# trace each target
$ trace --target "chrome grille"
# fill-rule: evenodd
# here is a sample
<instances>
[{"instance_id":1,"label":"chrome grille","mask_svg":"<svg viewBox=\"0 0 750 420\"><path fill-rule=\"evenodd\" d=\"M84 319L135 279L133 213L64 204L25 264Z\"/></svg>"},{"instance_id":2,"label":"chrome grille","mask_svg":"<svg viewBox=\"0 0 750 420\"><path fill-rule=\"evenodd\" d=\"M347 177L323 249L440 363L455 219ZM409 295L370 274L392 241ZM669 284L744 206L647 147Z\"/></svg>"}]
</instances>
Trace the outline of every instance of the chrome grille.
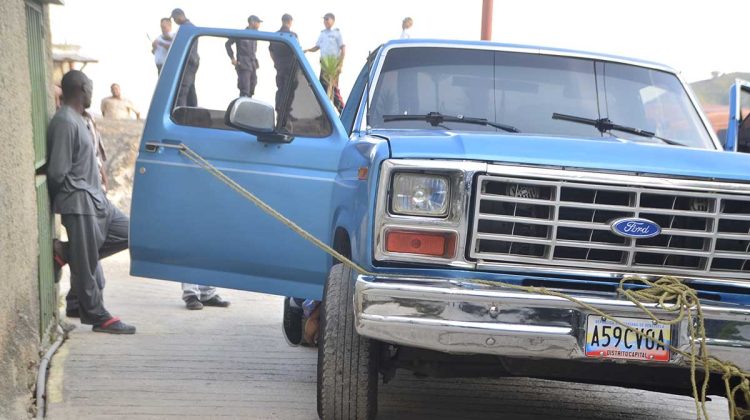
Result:
<instances>
[{"instance_id":1,"label":"chrome grille","mask_svg":"<svg viewBox=\"0 0 750 420\"><path fill-rule=\"evenodd\" d=\"M699 277L750 278L750 196L710 191L679 190L650 187L646 177L640 185L614 185L583 180L579 178L557 180L483 175L478 177L475 195L473 229L468 257L482 262L589 268L650 274L672 274ZM637 217L651 220L663 227L660 235L646 239L625 238L613 233L609 225L613 220L627 217Z\"/></svg>"}]
</instances>

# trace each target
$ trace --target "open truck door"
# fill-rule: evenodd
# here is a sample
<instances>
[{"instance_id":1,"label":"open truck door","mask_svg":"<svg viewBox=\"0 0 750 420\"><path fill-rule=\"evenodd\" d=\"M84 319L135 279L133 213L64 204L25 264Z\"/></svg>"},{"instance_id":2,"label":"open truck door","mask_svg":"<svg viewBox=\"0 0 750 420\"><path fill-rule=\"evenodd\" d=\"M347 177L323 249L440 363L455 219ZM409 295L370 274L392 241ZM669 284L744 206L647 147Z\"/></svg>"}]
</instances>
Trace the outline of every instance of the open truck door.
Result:
<instances>
[{"instance_id":1,"label":"open truck door","mask_svg":"<svg viewBox=\"0 0 750 420\"><path fill-rule=\"evenodd\" d=\"M295 39L289 34L183 27L176 38L162 72L153 98L135 166L130 239L131 275L299 297L320 298L331 259L281 223L265 213L185 156L183 147L188 147L229 177L322 241L331 244L333 218L331 200L338 173L339 156L348 139L341 123ZM256 51L256 59L243 69L241 60L233 67L226 51L241 44ZM242 70L252 71L256 80L251 98L238 98Z\"/></svg>"},{"instance_id":2,"label":"open truck door","mask_svg":"<svg viewBox=\"0 0 750 420\"><path fill-rule=\"evenodd\" d=\"M744 81L738 79L730 90L730 101L729 118L726 135L725 150L732 151L737 151L746 153L750 153L750 82Z\"/></svg>"}]
</instances>

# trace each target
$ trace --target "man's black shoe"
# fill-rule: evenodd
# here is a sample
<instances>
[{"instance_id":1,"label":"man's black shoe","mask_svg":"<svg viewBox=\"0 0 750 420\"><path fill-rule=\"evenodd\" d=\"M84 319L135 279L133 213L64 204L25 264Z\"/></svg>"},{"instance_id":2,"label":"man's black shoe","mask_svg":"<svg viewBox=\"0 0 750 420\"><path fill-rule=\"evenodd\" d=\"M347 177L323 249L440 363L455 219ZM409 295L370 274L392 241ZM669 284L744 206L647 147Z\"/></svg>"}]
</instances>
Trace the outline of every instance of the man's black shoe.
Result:
<instances>
[{"instance_id":1,"label":"man's black shoe","mask_svg":"<svg viewBox=\"0 0 750 420\"><path fill-rule=\"evenodd\" d=\"M284 335L287 342L290 346L298 346L302 341L302 326L303 308L293 303L291 297L286 297L284 300L283 313L283 322L282 326Z\"/></svg>"},{"instance_id":2,"label":"man's black shoe","mask_svg":"<svg viewBox=\"0 0 750 420\"><path fill-rule=\"evenodd\" d=\"M196 296L189 296L185 301L187 310L199 310L203 309L203 305L204 306Z\"/></svg>"},{"instance_id":3,"label":"man's black shoe","mask_svg":"<svg viewBox=\"0 0 750 420\"><path fill-rule=\"evenodd\" d=\"M226 308L226 307L230 306L230 302L222 299L218 294L217 294L212 297L212 298L202 302L203 306L210 306Z\"/></svg>"}]
</instances>

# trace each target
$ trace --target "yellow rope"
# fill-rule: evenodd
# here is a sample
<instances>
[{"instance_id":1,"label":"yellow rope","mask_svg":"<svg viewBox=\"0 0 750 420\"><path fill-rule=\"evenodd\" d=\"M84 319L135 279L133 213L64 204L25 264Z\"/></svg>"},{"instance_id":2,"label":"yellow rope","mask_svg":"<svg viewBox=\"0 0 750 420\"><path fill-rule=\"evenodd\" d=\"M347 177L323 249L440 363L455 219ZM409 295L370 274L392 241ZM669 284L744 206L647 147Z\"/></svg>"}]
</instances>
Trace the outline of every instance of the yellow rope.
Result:
<instances>
[{"instance_id":1,"label":"yellow rope","mask_svg":"<svg viewBox=\"0 0 750 420\"><path fill-rule=\"evenodd\" d=\"M709 419L706 404L709 372L720 373L724 382L726 396L729 402L729 414L734 419L750 418L750 408L737 407L735 403L738 393L744 396L745 401L750 403L750 373L742 370L732 363L723 361L709 355L706 343L706 335L703 310L697 292L676 277L665 276L653 281L638 277L629 276L621 280L617 292L641 309L653 322L668 325L674 325L687 321L690 340L690 351L686 352L656 338L651 337L597 308L587 303L566 294L542 287L524 286L496 281L489 281L481 279L464 279L465 282L503 288L556 297L567 300L593 313L622 327L640 337L646 337L688 360L690 368L692 391L695 402L697 419ZM369 272L317 238L278 212L223 173L183 143L181 153L267 213L332 257L361 275L375 276L387 278L392 276ZM625 287L634 282L641 282L646 288L637 289ZM653 311L654 307L672 316L668 318L660 317ZM698 383L698 367L703 369L703 379Z\"/></svg>"}]
</instances>

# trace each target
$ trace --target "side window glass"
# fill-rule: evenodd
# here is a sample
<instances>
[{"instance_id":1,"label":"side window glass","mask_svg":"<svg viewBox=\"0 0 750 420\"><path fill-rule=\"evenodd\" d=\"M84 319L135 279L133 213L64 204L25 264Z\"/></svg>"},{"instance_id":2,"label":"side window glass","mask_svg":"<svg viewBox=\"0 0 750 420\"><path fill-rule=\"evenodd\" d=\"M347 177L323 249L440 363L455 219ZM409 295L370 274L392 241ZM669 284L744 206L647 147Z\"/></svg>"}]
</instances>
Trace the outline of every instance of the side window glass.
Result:
<instances>
[{"instance_id":1,"label":"side window glass","mask_svg":"<svg viewBox=\"0 0 750 420\"><path fill-rule=\"evenodd\" d=\"M276 129L295 136L312 137L324 137L330 135L332 126L313 90L292 49L284 43L252 39L252 31L248 30L248 38L228 38L205 36L195 39L183 68L171 115L176 124L213 129L236 130L225 123L225 115L228 107L233 100L241 96L250 97L273 105L276 111Z\"/></svg>"},{"instance_id":2,"label":"side window glass","mask_svg":"<svg viewBox=\"0 0 750 420\"><path fill-rule=\"evenodd\" d=\"M750 153L750 89L740 89L740 125L738 133L738 138L737 151L745 153Z\"/></svg>"},{"instance_id":3,"label":"side window glass","mask_svg":"<svg viewBox=\"0 0 750 420\"><path fill-rule=\"evenodd\" d=\"M351 134L353 130L354 121L362 99L365 93L365 89L369 87L367 84L367 79L369 75L370 67L369 61L362 69L355 82L340 118L348 134Z\"/></svg>"}]
</instances>

